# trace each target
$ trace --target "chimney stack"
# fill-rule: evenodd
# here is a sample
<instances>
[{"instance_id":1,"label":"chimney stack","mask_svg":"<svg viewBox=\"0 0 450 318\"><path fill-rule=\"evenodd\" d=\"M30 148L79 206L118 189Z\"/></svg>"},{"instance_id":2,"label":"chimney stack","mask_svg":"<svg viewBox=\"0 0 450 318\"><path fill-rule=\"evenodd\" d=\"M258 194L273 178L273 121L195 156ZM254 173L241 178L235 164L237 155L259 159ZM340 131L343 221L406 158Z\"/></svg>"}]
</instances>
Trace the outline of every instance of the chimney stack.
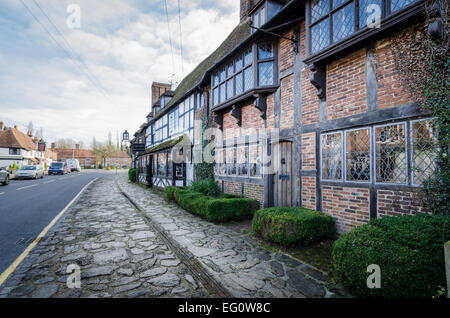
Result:
<instances>
[{"instance_id":1,"label":"chimney stack","mask_svg":"<svg viewBox=\"0 0 450 318\"><path fill-rule=\"evenodd\" d=\"M171 84L167 84L163 83L153 82L152 85L152 106L157 102L161 95L167 91L171 90Z\"/></svg>"},{"instance_id":2,"label":"chimney stack","mask_svg":"<svg viewBox=\"0 0 450 318\"><path fill-rule=\"evenodd\" d=\"M33 137L33 135L32 131L28 131L27 135L31 138Z\"/></svg>"},{"instance_id":3,"label":"chimney stack","mask_svg":"<svg viewBox=\"0 0 450 318\"><path fill-rule=\"evenodd\" d=\"M55 149L56 144L55 143L54 141L52 144L51 142L51 149Z\"/></svg>"},{"instance_id":4,"label":"chimney stack","mask_svg":"<svg viewBox=\"0 0 450 318\"><path fill-rule=\"evenodd\" d=\"M2 132L4 130L5 126L3 121L0 121L0 132Z\"/></svg>"},{"instance_id":5,"label":"chimney stack","mask_svg":"<svg viewBox=\"0 0 450 318\"><path fill-rule=\"evenodd\" d=\"M254 7L257 1L258 0L240 0L240 23L244 22L247 18L249 14L249 13Z\"/></svg>"},{"instance_id":6,"label":"chimney stack","mask_svg":"<svg viewBox=\"0 0 450 318\"><path fill-rule=\"evenodd\" d=\"M76 150L79 150L80 149L80 145L78 144L75 145Z\"/></svg>"}]
</instances>

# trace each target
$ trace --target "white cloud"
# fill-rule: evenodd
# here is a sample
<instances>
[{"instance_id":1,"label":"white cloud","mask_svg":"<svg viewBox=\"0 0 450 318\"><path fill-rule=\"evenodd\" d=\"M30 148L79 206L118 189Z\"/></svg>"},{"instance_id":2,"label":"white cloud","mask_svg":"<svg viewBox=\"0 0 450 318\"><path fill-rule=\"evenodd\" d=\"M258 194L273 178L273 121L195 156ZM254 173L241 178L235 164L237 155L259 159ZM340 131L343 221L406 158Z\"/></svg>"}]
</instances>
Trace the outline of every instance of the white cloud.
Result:
<instances>
[{"instance_id":1,"label":"white cloud","mask_svg":"<svg viewBox=\"0 0 450 318\"><path fill-rule=\"evenodd\" d=\"M8 0L4 3L9 9L8 23L26 24L20 35L11 39L16 54L12 54L8 47L0 46L0 118L6 121L7 125L26 125L30 120L37 126L42 126L47 141L63 138L81 139L88 145L94 136L99 140L106 139L109 131L114 134L126 130L133 132L141 125L150 110L150 86L152 81L167 82L173 72L181 81L180 39L177 0L168 0L170 26L174 51L173 65L163 1L137 1L113 0L95 1L79 0L82 16L82 29L73 31L65 26L67 4L74 1L46 0L37 0L90 70L92 82L99 81L106 92L92 84L81 64L76 67L31 16L13 0ZM193 1L181 0L182 8L181 21L182 31L184 76L221 44L238 22L239 1ZM62 43L61 38L31 1L26 1L34 13ZM21 51L22 41L36 51Z\"/></svg>"}]
</instances>

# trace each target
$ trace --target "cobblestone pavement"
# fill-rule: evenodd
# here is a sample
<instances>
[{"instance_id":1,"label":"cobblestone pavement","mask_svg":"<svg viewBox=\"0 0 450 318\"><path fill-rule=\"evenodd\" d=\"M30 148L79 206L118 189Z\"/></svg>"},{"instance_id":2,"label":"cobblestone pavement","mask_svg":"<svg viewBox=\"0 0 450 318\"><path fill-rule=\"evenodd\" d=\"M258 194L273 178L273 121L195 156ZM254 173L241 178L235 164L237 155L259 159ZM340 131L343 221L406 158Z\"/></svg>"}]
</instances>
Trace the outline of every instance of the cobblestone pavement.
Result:
<instances>
[{"instance_id":1,"label":"cobblestone pavement","mask_svg":"<svg viewBox=\"0 0 450 318\"><path fill-rule=\"evenodd\" d=\"M120 187L134 203L138 205L149 219L164 229L165 233L195 258L199 260L203 267L235 297L346 297L351 296L334 284L321 272L315 268L286 255L267 251L246 235L220 225L208 222L196 216L190 214L173 203L169 203L160 196L137 185L130 183L125 176L121 175L117 180Z\"/></svg>"},{"instance_id":2,"label":"cobblestone pavement","mask_svg":"<svg viewBox=\"0 0 450 318\"><path fill-rule=\"evenodd\" d=\"M206 297L210 296L201 283L196 280L188 269L145 223L144 219L118 190L114 182L115 175L111 174L95 181L81 196L77 202L31 252L0 289L0 298L11 297L33 297L38 298L63 297ZM78 264L81 269L81 289L68 289L67 284L67 267L72 264Z\"/></svg>"},{"instance_id":3,"label":"cobblestone pavement","mask_svg":"<svg viewBox=\"0 0 450 318\"><path fill-rule=\"evenodd\" d=\"M77 203L73 205L0 288L0 297L146 297L216 297L224 294L236 297L344 297L349 295L329 281L322 272L287 255L269 252L247 236L221 225L208 222L185 211L173 203L169 203L160 195L128 182L126 173L106 175L95 181L81 196ZM71 289L67 288L67 266L77 263L81 269L81 289Z\"/></svg>"}]
</instances>

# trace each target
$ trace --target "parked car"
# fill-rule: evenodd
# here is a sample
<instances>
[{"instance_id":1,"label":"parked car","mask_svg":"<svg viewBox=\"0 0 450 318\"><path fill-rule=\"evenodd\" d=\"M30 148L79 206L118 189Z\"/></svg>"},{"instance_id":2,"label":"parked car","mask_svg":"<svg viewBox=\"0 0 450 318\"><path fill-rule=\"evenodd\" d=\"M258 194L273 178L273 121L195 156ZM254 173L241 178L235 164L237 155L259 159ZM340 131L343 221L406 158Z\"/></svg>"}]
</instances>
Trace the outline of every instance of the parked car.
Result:
<instances>
[{"instance_id":1,"label":"parked car","mask_svg":"<svg viewBox=\"0 0 450 318\"><path fill-rule=\"evenodd\" d=\"M44 178L44 170L42 166L38 165L25 165L15 172L15 178L20 180L21 179L33 179Z\"/></svg>"},{"instance_id":2,"label":"parked car","mask_svg":"<svg viewBox=\"0 0 450 318\"><path fill-rule=\"evenodd\" d=\"M2 183L4 185L8 185L9 183L9 172L5 169L7 168L1 168L0 166L0 183Z\"/></svg>"},{"instance_id":3,"label":"parked car","mask_svg":"<svg viewBox=\"0 0 450 318\"><path fill-rule=\"evenodd\" d=\"M67 159L66 161L66 165L67 164L69 168L70 166L71 172L73 172L75 171L80 172L81 171L81 167L78 160L76 159Z\"/></svg>"},{"instance_id":4,"label":"parked car","mask_svg":"<svg viewBox=\"0 0 450 318\"><path fill-rule=\"evenodd\" d=\"M48 175L59 174L63 175L67 173L67 164L63 162L52 162L48 170Z\"/></svg>"}]
</instances>

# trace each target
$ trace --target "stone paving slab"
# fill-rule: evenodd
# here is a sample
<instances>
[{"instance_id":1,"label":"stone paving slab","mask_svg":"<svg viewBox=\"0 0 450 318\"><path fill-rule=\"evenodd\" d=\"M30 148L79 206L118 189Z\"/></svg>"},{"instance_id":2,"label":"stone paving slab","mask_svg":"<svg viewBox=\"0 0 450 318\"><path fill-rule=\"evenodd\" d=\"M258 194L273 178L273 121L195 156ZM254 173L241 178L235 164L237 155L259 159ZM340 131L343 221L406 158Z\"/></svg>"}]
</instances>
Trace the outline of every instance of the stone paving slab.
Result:
<instances>
[{"instance_id":1,"label":"stone paving slab","mask_svg":"<svg viewBox=\"0 0 450 318\"><path fill-rule=\"evenodd\" d=\"M350 297L347 293L328 279L325 274L313 267L284 254L269 252L247 236L219 224L212 223L190 214L175 204L167 201L159 195L140 186L130 183L125 175L118 175L117 182L120 187L143 211L149 220L156 223L164 229L165 233L197 258L210 274L218 281L235 297L262 297L266 298L281 297Z\"/></svg>"},{"instance_id":2,"label":"stone paving slab","mask_svg":"<svg viewBox=\"0 0 450 318\"><path fill-rule=\"evenodd\" d=\"M106 175L92 184L57 223L53 229L43 238L16 270L0 288L0 298L13 297L27 298L31 297L38 298L61 297L69 298L124 297L205 297L209 296L202 284L196 280L188 269L150 229L146 224L144 219L120 193L114 182L115 175ZM81 289L71 289L67 287L67 267L72 264L77 264L81 269Z\"/></svg>"}]
</instances>

